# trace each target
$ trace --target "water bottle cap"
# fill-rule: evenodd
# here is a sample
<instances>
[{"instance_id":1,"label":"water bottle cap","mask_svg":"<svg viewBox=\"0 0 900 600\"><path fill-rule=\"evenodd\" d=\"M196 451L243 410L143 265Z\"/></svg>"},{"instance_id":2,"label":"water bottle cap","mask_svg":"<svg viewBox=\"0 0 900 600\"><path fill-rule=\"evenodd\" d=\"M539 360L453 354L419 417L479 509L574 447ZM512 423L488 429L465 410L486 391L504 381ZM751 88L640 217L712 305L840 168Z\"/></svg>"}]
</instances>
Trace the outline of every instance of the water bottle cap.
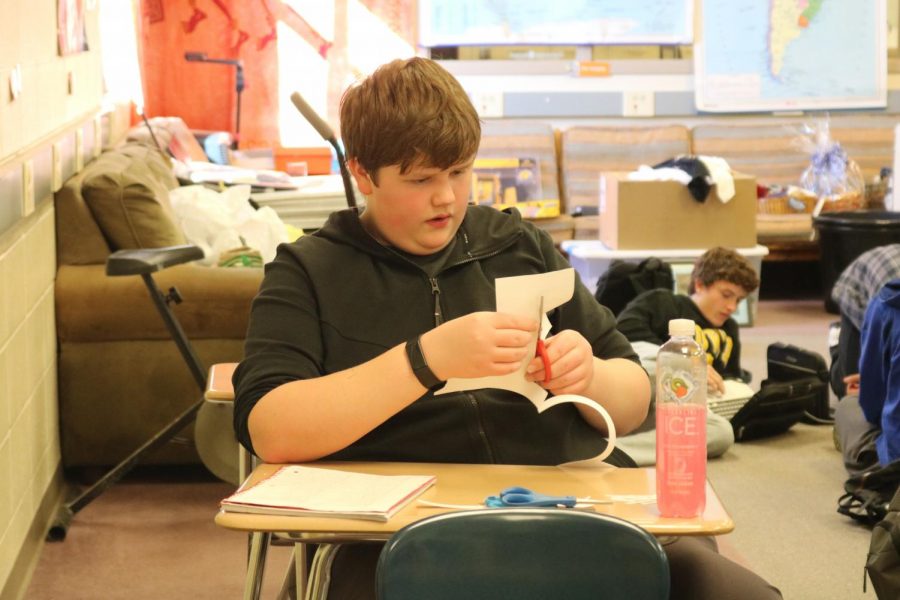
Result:
<instances>
[{"instance_id":1,"label":"water bottle cap","mask_svg":"<svg viewBox=\"0 0 900 600\"><path fill-rule=\"evenodd\" d=\"M693 320L689 319L671 319L669 322L669 336L687 336L694 337L695 325Z\"/></svg>"}]
</instances>

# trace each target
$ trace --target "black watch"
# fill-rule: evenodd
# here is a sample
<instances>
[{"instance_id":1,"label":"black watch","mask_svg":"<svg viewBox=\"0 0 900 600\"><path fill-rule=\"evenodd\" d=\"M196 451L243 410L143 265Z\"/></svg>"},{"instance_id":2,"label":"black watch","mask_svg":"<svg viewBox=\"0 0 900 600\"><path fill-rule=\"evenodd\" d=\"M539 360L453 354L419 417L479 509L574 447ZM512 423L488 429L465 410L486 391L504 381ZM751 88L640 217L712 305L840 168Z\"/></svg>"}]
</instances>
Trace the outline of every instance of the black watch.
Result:
<instances>
[{"instance_id":1,"label":"black watch","mask_svg":"<svg viewBox=\"0 0 900 600\"><path fill-rule=\"evenodd\" d=\"M433 372L428 365L424 355L420 346L420 335L406 342L406 353L411 367L418 381L426 388L432 391L442 386L445 382L439 379Z\"/></svg>"}]
</instances>

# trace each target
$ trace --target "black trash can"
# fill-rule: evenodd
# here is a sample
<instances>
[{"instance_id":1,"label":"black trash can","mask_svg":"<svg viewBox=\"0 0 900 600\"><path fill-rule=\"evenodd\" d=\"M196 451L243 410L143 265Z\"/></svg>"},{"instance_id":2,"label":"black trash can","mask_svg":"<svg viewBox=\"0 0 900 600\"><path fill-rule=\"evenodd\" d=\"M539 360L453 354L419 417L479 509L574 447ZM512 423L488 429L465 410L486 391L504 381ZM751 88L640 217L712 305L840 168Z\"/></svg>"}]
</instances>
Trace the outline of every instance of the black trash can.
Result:
<instances>
[{"instance_id":1,"label":"black trash can","mask_svg":"<svg viewBox=\"0 0 900 600\"><path fill-rule=\"evenodd\" d=\"M856 258L867 250L887 244L900 243L900 212L872 211L822 213L813 219L817 231L820 250L820 269L822 277L824 299L826 310L835 314L840 311L831 298L831 291L835 282L844 269Z\"/></svg>"}]
</instances>

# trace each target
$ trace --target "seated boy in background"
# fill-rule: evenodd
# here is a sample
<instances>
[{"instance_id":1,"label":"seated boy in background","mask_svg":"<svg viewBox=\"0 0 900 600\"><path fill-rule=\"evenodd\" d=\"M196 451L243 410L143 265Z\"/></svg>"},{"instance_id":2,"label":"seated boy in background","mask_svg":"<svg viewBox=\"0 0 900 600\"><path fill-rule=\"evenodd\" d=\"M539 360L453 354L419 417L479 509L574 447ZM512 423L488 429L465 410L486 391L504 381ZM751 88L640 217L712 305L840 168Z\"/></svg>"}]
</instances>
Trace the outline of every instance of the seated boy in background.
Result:
<instances>
[{"instance_id":1,"label":"seated boy in background","mask_svg":"<svg viewBox=\"0 0 900 600\"><path fill-rule=\"evenodd\" d=\"M860 335L866 310L870 300L890 281L900 277L900 244L888 244L870 249L856 257L842 272L833 285L830 296L840 310L840 321L838 341L831 347L831 387L838 399L858 394L858 381L860 350ZM849 382L844 380L849 377Z\"/></svg>"},{"instance_id":2,"label":"seated boy in background","mask_svg":"<svg viewBox=\"0 0 900 600\"><path fill-rule=\"evenodd\" d=\"M745 379L740 363L739 326L732 316L740 302L759 286L759 278L751 263L736 251L716 246L696 259L692 272L687 296L667 289L657 289L644 292L629 303L618 316L617 327L636 348L649 372L654 373L655 356L659 346L668 340L668 321L677 318L688 318L694 320L697 332L696 340L706 352L708 389L710 393L721 393L724 389L724 378ZM619 445L641 465L655 464L655 416L652 412L636 434L619 439ZM734 432L728 420L709 411L707 415L707 452L709 457L720 456L734 444Z\"/></svg>"},{"instance_id":3,"label":"seated boy in background","mask_svg":"<svg viewBox=\"0 0 900 600\"><path fill-rule=\"evenodd\" d=\"M341 104L341 131L351 172L367 204L362 215L351 209L333 213L323 229L280 247L253 303L244 359L235 372L235 427L240 443L266 461L366 460L553 465L598 455L606 446L604 423L575 405L564 404L539 414L528 400L505 390L487 389L438 396L433 393L448 379L509 374L527 362L527 377L555 394L573 393L591 398L608 410L617 430L626 433L645 420L650 394L648 379L626 339L616 330L613 316L579 283L571 300L549 313L554 334L546 340L553 378L545 383L542 362L534 357L533 334L539 326L536 318L496 313L494 279L569 268L548 235L513 212L468 205L472 164L480 142L480 121L460 83L434 61L415 57L386 64L346 92ZM668 545L675 598L777 598L781 595L757 576L717 554L712 539L682 538ZM331 598L374 598L374 572L380 544L343 545L333 563ZM634 463L620 451L607 460L623 467Z\"/></svg>"},{"instance_id":4,"label":"seated boy in background","mask_svg":"<svg viewBox=\"0 0 900 600\"><path fill-rule=\"evenodd\" d=\"M861 327L859 373L846 376L847 394L838 404L835 416L835 431L840 442L845 467L849 475L855 475L877 466L885 466L900 457L900 367L895 358L900 352L900 279L893 279L885 284L869 301Z\"/></svg>"}]
</instances>

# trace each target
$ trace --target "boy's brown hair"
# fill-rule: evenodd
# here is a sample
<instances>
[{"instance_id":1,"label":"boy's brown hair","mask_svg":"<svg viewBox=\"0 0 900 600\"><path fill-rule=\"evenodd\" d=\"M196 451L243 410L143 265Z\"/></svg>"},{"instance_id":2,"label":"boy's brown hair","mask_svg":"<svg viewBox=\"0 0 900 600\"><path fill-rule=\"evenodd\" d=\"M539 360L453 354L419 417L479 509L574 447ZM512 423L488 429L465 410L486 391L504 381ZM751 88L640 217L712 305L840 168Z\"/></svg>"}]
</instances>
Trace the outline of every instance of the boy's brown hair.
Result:
<instances>
[{"instance_id":1,"label":"boy's brown hair","mask_svg":"<svg viewBox=\"0 0 900 600\"><path fill-rule=\"evenodd\" d=\"M416 57L408 59L398 59L381 66L367 78L349 88L342 97L340 111L341 135L347 157L355 159L368 171L376 184L378 168L399 164L401 174L418 165L445 169L474 157L480 144L481 126L477 113L463 88L453 76L437 63L429 59Z\"/></svg>"},{"instance_id":2,"label":"boy's brown hair","mask_svg":"<svg viewBox=\"0 0 900 600\"><path fill-rule=\"evenodd\" d=\"M751 263L743 256L733 250L721 247L714 247L703 254L695 261L691 276L688 293L692 295L695 291L695 284L698 280L705 286L709 286L718 281L725 281L740 286L749 294L759 286L759 278Z\"/></svg>"}]
</instances>

